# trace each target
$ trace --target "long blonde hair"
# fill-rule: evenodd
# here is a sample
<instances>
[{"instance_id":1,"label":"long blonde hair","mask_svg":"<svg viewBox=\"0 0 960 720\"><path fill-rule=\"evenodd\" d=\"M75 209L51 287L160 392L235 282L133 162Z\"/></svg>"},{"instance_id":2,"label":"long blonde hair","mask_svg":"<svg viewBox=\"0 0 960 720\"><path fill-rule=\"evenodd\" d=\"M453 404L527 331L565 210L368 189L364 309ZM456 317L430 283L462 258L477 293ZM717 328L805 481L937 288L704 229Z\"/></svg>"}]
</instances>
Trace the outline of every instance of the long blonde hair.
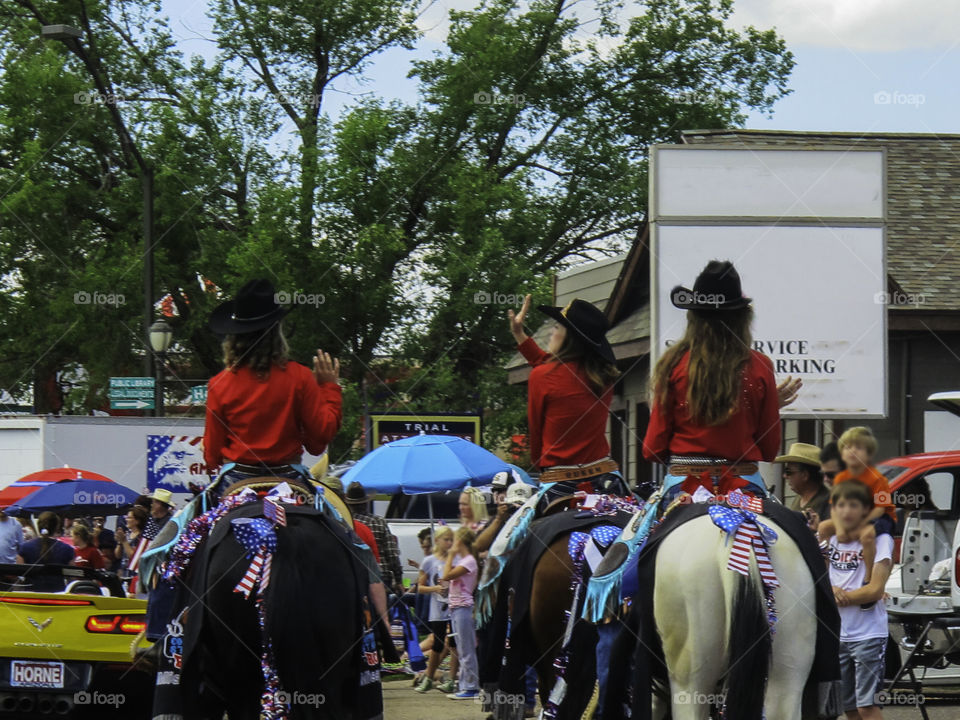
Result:
<instances>
[{"instance_id":1,"label":"long blonde hair","mask_svg":"<svg viewBox=\"0 0 960 720\"><path fill-rule=\"evenodd\" d=\"M470 554L479 562L476 551L474 548L474 544L476 541L476 533L466 526L461 526L455 533L455 542L462 542L467 548Z\"/></svg>"},{"instance_id":2,"label":"long blonde hair","mask_svg":"<svg viewBox=\"0 0 960 720\"><path fill-rule=\"evenodd\" d=\"M440 547L437 542L440 539L447 536L454 537L454 533L451 527L447 526L442 526L434 533L433 540L434 545L432 554L439 559L445 560L449 550L443 551Z\"/></svg>"},{"instance_id":3,"label":"long blonde hair","mask_svg":"<svg viewBox=\"0 0 960 720\"><path fill-rule=\"evenodd\" d=\"M705 312L688 310L685 335L664 353L654 369L653 392L654 401L664 407L668 401L671 374L685 353L689 352L687 394L686 399L691 419L702 425L711 426L723 423L737 410L744 368L749 361L752 342L751 325L753 318L753 307L747 306L741 309Z\"/></svg>"},{"instance_id":4,"label":"long blonde hair","mask_svg":"<svg viewBox=\"0 0 960 720\"><path fill-rule=\"evenodd\" d=\"M477 523L485 522L489 517L486 502L484 498L483 493L479 488L473 487L467 487L462 491L469 497L469 505L472 516L472 522Z\"/></svg>"},{"instance_id":5,"label":"long blonde hair","mask_svg":"<svg viewBox=\"0 0 960 720\"><path fill-rule=\"evenodd\" d=\"M289 347L283 332L281 323L277 322L269 328L252 332L226 335L222 343L223 361L227 368L235 372L242 366L247 365L262 379L266 377L274 364L284 367L288 359Z\"/></svg>"}]
</instances>

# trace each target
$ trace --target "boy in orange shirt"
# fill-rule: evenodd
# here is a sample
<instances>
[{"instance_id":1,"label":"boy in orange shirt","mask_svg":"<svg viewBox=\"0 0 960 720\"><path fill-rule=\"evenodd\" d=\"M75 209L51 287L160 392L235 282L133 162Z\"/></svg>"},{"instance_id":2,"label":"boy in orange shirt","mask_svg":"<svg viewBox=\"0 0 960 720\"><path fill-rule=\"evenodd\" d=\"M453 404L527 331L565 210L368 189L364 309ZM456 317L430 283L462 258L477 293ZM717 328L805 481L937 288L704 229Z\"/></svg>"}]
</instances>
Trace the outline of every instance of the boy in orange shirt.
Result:
<instances>
[{"instance_id":1,"label":"boy in orange shirt","mask_svg":"<svg viewBox=\"0 0 960 720\"><path fill-rule=\"evenodd\" d=\"M835 475L833 486L845 481L857 480L867 486L873 496L874 506L859 529L850 535L854 540L858 539L863 547L863 559L865 571L865 582L869 584L876 552L876 536L883 534L893 535L896 517L889 484L885 476L873 466L873 459L877 449L877 441L868 427L854 427L845 431L838 440L838 446L847 469ZM818 526L818 538L822 545L837 531L833 519L827 519Z\"/></svg>"}]
</instances>

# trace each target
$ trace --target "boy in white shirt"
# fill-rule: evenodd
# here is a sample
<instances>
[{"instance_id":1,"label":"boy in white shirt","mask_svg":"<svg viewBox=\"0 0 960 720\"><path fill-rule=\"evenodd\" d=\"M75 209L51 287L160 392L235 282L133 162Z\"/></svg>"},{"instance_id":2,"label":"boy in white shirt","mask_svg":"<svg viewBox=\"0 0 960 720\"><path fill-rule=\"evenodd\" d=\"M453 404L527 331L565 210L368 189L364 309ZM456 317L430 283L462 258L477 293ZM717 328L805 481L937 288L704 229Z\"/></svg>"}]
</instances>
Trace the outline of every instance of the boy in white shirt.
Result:
<instances>
[{"instance_id":1,"label":"boy in white shirt","mask_svg":"<svg viewBox=\"0 0 960 720\"><path fill-rule=\"evenodd\" d=\"M851 480L834 485L831 492L832 517L836 525L836 534L830 537L827 555L831 583L841 619L840 656L842 690L844 709L848 720L883 720L878 697L881 693L885 667L884 656L888 634L886 607L881 600L892 565L893 540L888 533L876 537L876 552L870 582L864 586L865 569L862 544L851 536L862 524L873 506L873 496L865 484Z\"/></svg>"}]
</instances>

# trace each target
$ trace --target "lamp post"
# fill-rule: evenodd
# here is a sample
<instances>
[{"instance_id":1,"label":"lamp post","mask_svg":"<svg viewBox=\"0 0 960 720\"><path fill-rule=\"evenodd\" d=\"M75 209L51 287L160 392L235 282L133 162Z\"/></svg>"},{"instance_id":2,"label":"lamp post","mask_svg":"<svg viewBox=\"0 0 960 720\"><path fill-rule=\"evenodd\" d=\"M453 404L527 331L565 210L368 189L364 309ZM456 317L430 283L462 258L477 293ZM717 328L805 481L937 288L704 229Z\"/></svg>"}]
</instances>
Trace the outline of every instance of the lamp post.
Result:
<instances>
[{"instance_id":1,"label":"lamp post","mask_svg":"<svg viewBox=\"0 0 960 720\"><path fill-rule=\"evenodd\" d=\"M173 329L165 320L158 320L149 327L149 340L152 351L158 355L161 361L156 364L155 395L155 404L154 417L162 417L164 413L164 400L162 386L166 354L172 342Z\"/></svg>"},{"instance_id":2,"label":"lamp post","mask_svg":"<svg viewBox=\"0 0 960 720\"><path fill-rule=\"evenodd\" d=\"M116 103L111 101L105 104L118 135L123 153L131 165L138 170L142 186L143 202L142 214L144 259L143 275L144 289L143 324L144 341L149 337L153 315L153 170L136 147ZM102 98L109 99L113 94L109 92L108 80L103 73L99 58L91 56L84 48L80 40L82 33L80 29L69 25L53 25L41 26L41 38L63 42L84 64ZM155 376L153 353L146 349L144 363L144 375L148 377Z\"/></svg>"}]
</instances>

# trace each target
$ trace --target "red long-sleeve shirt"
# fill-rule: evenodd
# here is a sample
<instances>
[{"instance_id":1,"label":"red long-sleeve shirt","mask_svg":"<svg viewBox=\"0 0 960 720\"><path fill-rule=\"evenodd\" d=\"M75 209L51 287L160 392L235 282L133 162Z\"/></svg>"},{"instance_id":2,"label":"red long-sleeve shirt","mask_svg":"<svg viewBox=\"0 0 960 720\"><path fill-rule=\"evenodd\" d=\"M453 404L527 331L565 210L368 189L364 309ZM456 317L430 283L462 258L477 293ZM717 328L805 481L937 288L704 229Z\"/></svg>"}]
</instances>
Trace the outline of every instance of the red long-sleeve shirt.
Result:
<instances>
[{"instance_id":1,"label":"red long-sleeve shirt","mask_svg":"<svg viewBox=\"0 0 960 720\"><path fill-rule=\"evenodd\" d=\"M648 427L643 443L643 457L650 461L668 464L670 455L696 455L725 458L738 462L772 461L780 449L781 437L778 396L771 359L759 352L751 350L751 357L744 369L740 401L736 412L723 424L712 426L699 425L690 419L686 398L688 387L688 352L681 358L671 373L667 407L662 407L654 401Z\"/></svg>"},{"instance_id":2,"label":"red long-sleeve shirt","mask_svg":"<svg viewBox=\"0 0 960 720\"><path fill-rule=\"evenodd\" d=\"M528 418L531 461L535 467L546 468L558 465L575 465L591 463L609 456L610 451L605 432L613 388L609 388L599 397L595 394L587 378L577 363L552 361L551 356L540 348L532 338L528 338L517 347L532 367L528 382Z\"/></svg>"},{"instance_id":3,"label":"red long-sleeve shirt","mask_svg":"<svg viewBox=\"0 0 960 720\"><path fill-rule=\"evenodd\" d=\"M204 441L204 456L208 469L219 467L223 462L262 463L276 465L299 461L304 449L313 455L321 454L339 430L342 417L342 399L340 385L335 382L317 383L312 371L299 363L288 361L284 368L275 364L263 381L247 365L235 370L225 369L209 380Z\"/></svg>"}]
</instances>

